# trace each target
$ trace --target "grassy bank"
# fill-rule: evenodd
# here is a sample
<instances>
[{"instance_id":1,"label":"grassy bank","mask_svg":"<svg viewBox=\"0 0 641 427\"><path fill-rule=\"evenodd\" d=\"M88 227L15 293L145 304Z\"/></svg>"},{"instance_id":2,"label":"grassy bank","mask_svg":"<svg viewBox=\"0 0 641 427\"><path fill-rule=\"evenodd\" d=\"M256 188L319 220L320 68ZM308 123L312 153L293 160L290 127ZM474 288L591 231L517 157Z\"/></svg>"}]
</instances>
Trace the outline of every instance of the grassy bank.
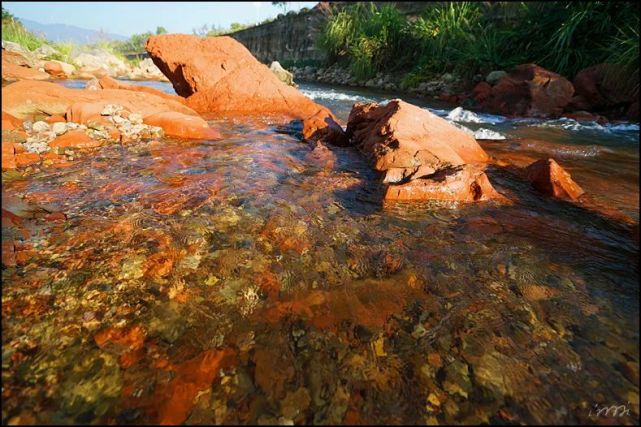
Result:
<instances>
[{"instance_id":1,"label":"grassy bank","mask_svg":"<svg viewBox=\"0 0 641 427\"><path fill-rule=\"evenodd\" d=\"M452 72L464 78L498 69L507 69L521 63L533 62L563 75L572 77L581 69L594 64L605 62L624 64L638 81L639 43L639 8L633 2L548 2L494 3L453 2L428 8L414 21L410 21L391 4L379 8L368 2L358 3L330 17L319 40L320 47L324 50L330 63L340 63L348 67L360 80L370 78L379 72L404 74L403 85L409 88L439 73Z\"/></svg>"}]
</instances>

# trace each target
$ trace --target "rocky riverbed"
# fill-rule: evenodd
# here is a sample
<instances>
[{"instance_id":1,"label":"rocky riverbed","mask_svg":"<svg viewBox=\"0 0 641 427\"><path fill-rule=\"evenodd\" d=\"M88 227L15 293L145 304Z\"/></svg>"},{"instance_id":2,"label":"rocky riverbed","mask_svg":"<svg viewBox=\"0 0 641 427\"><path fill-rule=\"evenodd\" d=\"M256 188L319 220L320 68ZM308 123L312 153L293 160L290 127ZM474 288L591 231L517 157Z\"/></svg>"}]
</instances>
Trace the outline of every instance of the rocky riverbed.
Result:
<instances>
[{"instance_id":1,"label":"rocky riverbed","mask_svg":"<svg viewBox=\"0 0 641 427\"><path fill-rule=\"evenodd\" d=\"M383 92L301 84L299 90L279 84L270 71L238 53L247 66L205 69L187 67L172 46L201 48L211 64L230 64L228 56L217 57L195 41L162 36L147 46L173 84L136 84L105 78L82 90L87 81L19 82L3 87L3 423L323 424L546 423L639 423L638 187L639 125L625 122L602 124L571 119L518 119L469 111L409 97L397 102ZM502 200L384 200L389 186L426 184L453 167L480 168ZM564 176L548 159L553 157L583 193L572 192L573 186L539 187L528 166L543 161L544 177ZM598 408L625 405L622 416L599 416ZM219 52L237 52L238 47L226 40ZM19 164L24 153L38 158L32 165ZM58 139L79 131L67 148ZM412 144L419 144L422 156L409 155ZM219 100L220 87L236 97ZM19 162L5 169L6 157ZM384 182L386 174L403 178ZM254 96L255 113L247 108Z\"/></svg>"}]
</instances>

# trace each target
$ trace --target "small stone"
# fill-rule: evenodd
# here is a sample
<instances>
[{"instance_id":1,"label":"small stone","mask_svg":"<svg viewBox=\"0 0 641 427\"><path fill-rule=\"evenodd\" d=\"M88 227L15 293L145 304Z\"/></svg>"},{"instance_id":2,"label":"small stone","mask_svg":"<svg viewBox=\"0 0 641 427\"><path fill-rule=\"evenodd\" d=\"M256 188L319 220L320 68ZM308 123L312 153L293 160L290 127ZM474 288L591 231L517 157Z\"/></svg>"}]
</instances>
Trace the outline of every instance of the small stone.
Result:
<instances>
[{"instance_id":1,"label":"small stone","mask_svg":"<svg viewBox=\"0 0 641 427\"><path fill-rule=\"evenodd\" d=\"M42 132L49 131L50 127L48 126L50 125L43 121L38 121L34 123L32 127L33 132Z\"/></svg>"},{"instance_id":2,"label":"small stone","mask_svg":"<svg viewBox=\"0 0 641 427\"><path fill-rule=\"evenodd\" d=\"M457 359L445 368L446 377L443 383L444 390L451 394L459 394L462 398L467 398L469 393L472 389L472 385L469 376L469 372L468 365L458 360Z\"/></svg>"},{"instance_id":3,"label":"small stone","mask_svg":"<svg viewBox=\"0 0 641 427\"><path fill-rule=\"evenodd\" d=\"M53 133L55 133L55 135L60 135L64 134L67 130L67 124L63 122L55 122L57 123L53 123L52 128Z\"/></svg>"},{"instance_id":4,"label":"small stone","mask_svg":"<svg viewBox=\"0 0 641 427\"><path fill-rule=\"evenodd\" d=\"M137 113L131 113L128 118L131 123L135 125L139 125L143 123L143 116Z\"/></svg>"},{"instance_id":5,"label":"small stone","mask_svg":"<svg viewBox=\"0 0 641 427\"><path fill-rule=\"evenodd\" d=\"M302 387L294 392L289 392L281 403L281 410L283 417L294 420L295 419L306 411L311 402L311 398L309 392L306 388Z\"/></svg>"},{"instance_id":6,"label":"small stone","mask_svg":"<svg viewBox=\"0 0 641 427\"><path fill-rule=\"evenodd\" d=\"M430 393L427 398L426 410L429 412L434 412L440 407L441 403L437 396L433 393Z\"/></svg>"},{"instance_id":7,"label":"small stone","mask_svg":"<svg viewBox=\"0 0 641 427\"><path fill-rule=\"evenodd\" d=\"M491 85L495 85L500 80L504 77L507 76L507 72L506 72L502 70L497 70L489 73L486 77L485 81Z\"/></svg>"},{"instance_id":8,"label":"small stone","mask_svg":"<svg viewBox=\"0 0 641 427\"><path fill-rule=\"evenodd\" d=\"M442 365L442 359L440 355L438 353L432 352L433 353L428 353L427 360L428 358L428 363L432 366L436 368L440 368Z\"/></svg>"},{"instance_id":9,"label":"small stone","mask_svg":"<svg viewBox=\"0 0 641 427\"><path fill-rule=\"evenodd\" d=\"M115 104L107 104L103 109L101 113L102 116L112 116L119 113L123 110L123 106Z\"/></svg>"},{"instance_id":10,"label":"small stone","mask_svg":"<svg viewBox=\"0 0 641 427\"><path fill-rule=\"evenodd\" d=\"M128 121L128 120L118 115L115 115L111 117L111 120L116 124L123 124Z\"/></svg>"},{"instance_id":11,"label":"small stone","mask_svg":"<svg viewBox=\"0 0 641 427\"><path fill-rule=\"evenodd\" d=\"M411 335L412 335L413 338L418 339L424 336L427 332L427 331L422 324L420 324L420 323L416 325Z\"/></svg>"}]
</instances>

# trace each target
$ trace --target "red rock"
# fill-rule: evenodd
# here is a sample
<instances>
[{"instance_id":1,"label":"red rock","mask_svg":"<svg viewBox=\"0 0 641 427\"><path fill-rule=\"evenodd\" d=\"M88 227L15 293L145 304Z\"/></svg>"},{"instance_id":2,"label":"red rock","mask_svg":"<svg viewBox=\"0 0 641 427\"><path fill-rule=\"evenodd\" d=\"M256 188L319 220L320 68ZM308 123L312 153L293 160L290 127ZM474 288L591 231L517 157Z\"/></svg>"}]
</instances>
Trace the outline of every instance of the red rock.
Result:
<instances>
[{"instance_id":1,"label":"red rock","mask_svg":"<svg viewBox=\"0 0 641 427\"><path fill-rule=\"evenodd\" d=\"M144 123L149 125L161 127L166 135L180 138L201 139L221 139L221 134L215 129L210 127L207 122L200 117L188 115L176 112L162 112L147 116L143 119Z\"/></svg>"},{"instance_id":2,"label":"red rock","mask_svg":"<svg viewBox=\"0 0 641 427\"><path fill-rule=\"evenodd\" d=\"M451 94L447 92L441 92L438 97L439 100L452 104L460 104L460 103L465 96L462 94Z\"/></svg>"},{"instance_id":3,"label":"red rock","mask_svg":"<svg viewBox=\"0 0 641 427\"><path fill-rule=\"evenodd\" d=\"M307 140L327 142L339 146L347 146L349 142L341 126L336 122L332 116L327 114L326 110L319 110L318 112L303 120L303 138Z\"/></svg>"},{"instance_id":4,"label":"red rock","mask_svg":"<svg viewBox=\"0 0 641 427\"><path fill-rule=\"evenodd\" d=\"M592 108L591 104L581 95L574 95L568 104L565 108L566 111L583 111L588 110Z\"/></svg>"},{"instance_id":5,"label":"red rock","mask_svg":"<svg viewBox=\"0 0 641 427\"><path fill-rule=\"evenodd\" d=\"M185 99L179 96L173 95L157 89L150 87L138 85L128 84L117 80L109 76L104 76L98 81L98 85L103 89L118 89L134 91L145 92L170 100L185 104Z\"/></svg>"},{"instance_id":6,"label":"red rock","mask_svg":"<svg viewBox=\"0 0 641 427\"><path fill-rule=\"evenodd\" d=\"M39 71L35 69L21 66L5 61L3 56L2 67L2 79L7 81L28 80L47 80L50 78L49 74Z\"/></svg>"},{"instance_id":7,"label":"red rock","mask_svg":"<svg viewBox=\"0 0 641 427\"><path fill-rule=\"evenodd\" d=\"M224 36L203 38L189 35L174 34L150 37L145 48L154 62L172 83L177 94L186 98L187 105L200 112L220 116L242 116L251 115L270 116L280 121L295 120L303 120L314 117L314 122L307 125L312 134L318 132L324 120L322 114L336 120L328 109L313 102L296 89L282 82L264 65L257 61L243 45L232 38ZM329 122L327 126L332 126L330 133L335 138L335 132L341 132Z\"/></svg>"},{"instance_id":8,"label":"red rock","mask_svg":"<svg viewBox=\"0 0 641 427\"><path fill-rule=\"evenodd\" d=\"M140 361L144 356L144 349L140 348L140 349L132 351L127 352L119 356L119 363L122 368L126 369L132 366Z\"/></svg>"},{"instance_id":9,"label":"red rock","mask_svg":"<svg viewBox=\"0 0 641 427\"><path fill-rule=\"evenodd\" d=\"M156 421L162 425L174 425L181 424L186 420L194 405L194 399L199 392L211 387L220 370L226 363L232 353L228 350L219 351L215 350L208 350L174 368L175 372L175 377L166 384L158 384L156 388L152 405L156 416Z\"/></svg>"},{"instance_id":10,"label":"red rock","mask_svg":"<svg viewBox=\"0 0 641 427\"><path fill-rule=\"evenodd\" d=\"M17 166L15 158L15 151L13 143L6 142L2 141L2 154L1 158L2 170L15 169Z\"/></svg>"},{"instance_id":11,"label":"red rock","mask_svg":"<svg viewBox=\"0 0 641 427\"><path fill-rule=\"evenodd\" d=\"M66 120L64 116L62 115L53 115L46 118L45 119L46 122L52 124L58 122L66 122Z\"/></svg>"},{"instance_id":12,"label":"red rock","mask_svg":"<svg viewBox=\"0 0 641 427\"><path fill-rule=\"evenodd\" d=\"M46 221L62 221L66 220L66 216L64 213L60 212L53 212L46 215L45 218Z\"/></svg>"},{"instance_id":13,"label":"red rock","mask_svg":"<svg viewBox=\"0 0 641 427\"><path fill-rule=\"evenodd\" d=\"M146 333L143 327L139 325L134 325L134 326L123 328L114 328L110 327L102 330L95 335L94 339L96 343L101 349L113 352L117 354L123 354L129 351L133 351L141 349L143 347Z\"/></svg>"},{"instance_id":14,"label":"red rock","mask_svg":"<svg viewBox=\"0 0 641 427\"><path fill-rule=\"evenodd\" d=\"M492 86L488 83L483 81L477 84L472 91L472 97L477 103L481 103L485 102L490 95L492 90Z\"/></svg>"},{"instance_id":15,"label":"red rock","mask_svg":"<svg viewBox=\"0 0 641 427\"><path fill-rule=\"evenodd\" d=\"M2 112L2 122L1 129L4 131L9 130L13 130L21 127L22 125L22 120L19 119L3 111Z\"/></svg>"},{"instance_id":16,"label":"red rock","mask_svg":"<svg viewBox=\"0 0 641 427\"><path fill-rule=\"evenodd\" d=\"M574 78L573 83L576 94L586 101L588 106L587 110L598 109L614 106L620 104L626 104L634 102L638 97L625 81L628 76L625 75L625 70L620 66L612 64L598 64L579 71ZM638 82L638 78L634 80Z\"/></svg>"},{"instance_id":17,"label":"red rock","mask_svg":"<svg viewBox=\"0 0 641 427\"><path fill-rule=\"evenodd\" d=\"M2 253L1 255L2 265L9 267L17 266L15 254L15 248L13 240L2 240Z\"/></svg>"},{"instance_id":18,"label":"red rock","mask_svg":"<svg viewBox=\"0 0 641 427\"><path fill-rule=\"evenodd\" d=\"M87 124L90 121L104 125L110 125L111 123L107 116L102 116L101 113L107 103L103 102L92 103L88 102L75 102L69 106L66 112L67 121L83 124Z\"/></svg>"},{"instance_id":19,"label":"red rock","mask_svg":"<svg viewBox=\"0 0 641 427\"><path fill-rule=\"evenodd\" d=\"M63 148L94 148L100 146L101 142L93 139L87 135L84 131L80 130L72 130L54 139L49 145L50 147L54 148L58 147Z\"/></svg>"},{"instance_id":20,"label":"red rock","mask_svg":"<svg viewBox=\"0 0 641 427\"><path fill-rule=\"evenodd\" d=\"M62 65L60 63L53 61L47 61L44 65L44 69L46 73L52 76L53 78L62 79L66 78L67 76L63 69Z\"/></svg>"},{"instance_id":21,"label":"red rock","mask_svg":"<svg viewBox=\"0 0 641 427\"><path fill-rule=\"evenodd\" d=\"M18 216L12 212L6 209L2 208L1 212L2 218L2 227L9 227L14 226L21 227L24 223L24 219Z\"/></svg>"},{"instance_id":22,"label":"red rock","mask_svg":"<svg viewBox=\"0 0 641 427\"><path fill-rule=\"evenodd\" d=\"M25 265L36 255L36 251L32 250L18 249L17 244L16 246L16 255L15 253L16 264L20 266L24 266Z\"/></svg>"},{"instance_id":23,"label":"red rock","mask_svg":"<svg viewBox=\"0 0 641 427\"><path fill-rule=\"evenodd\" d=\"M365 104L355 104L349 116L347 134L355 146L369 158L377 171L385 172L384 182L397 182L408 179L412 179L431 174L443 167L468 163L484 163L490 158L471 135L464 132L445 120L428 111L399 100L393 100L383 107L375 103Z\"/></svg>"},{"instance_id":24,"label":"red rock","mask_svg":"<svg viewBox=\"0 0 641 427\"><path fill-rule=\"evenodd\" d=\"M597 114L590 113L586 111L576 111L571 113L564 113L563 116L564 117L572 119L579 121L591 121L596 122L602 125L608 123L608 119L604 117Z\"/></svg>"},{"instance_id":25,"label":"red rock","mask_svg":"<svg viewBox=\"0 0 641 427\"><path fill-rule=\"evenodd\" d=\"M15 153L15 160L17 167L25 167L31 165L36 164L40 162L40 157L38 153L29 153L23 152L25 153Z\"/></svg>"},{"instance_id":26,"label":"red rock","mask_svg":"<svg viewBox=\"0 0 641 427\"><path fill-rule=\"evenodd\" d=\"M432 200L474 202L492 200L504 200L505 198L494 189L482 168L470 164L442 169L430 177L414 180L404 184L396 185L392 184L388 186L385 195L385 200L409 201L414 200Z\"/></svg>"},{"instance_id":27,"label":"red rock","mask_svg":"<svg viewBox=\"0 0 641 427\"><path fill-rule=\"evenodd\" d=\"M70 89L56 83L29 81L18 81L2 88L2 110L20 119L31 119L36 115L64 115L72 104L85 102L85 103L106 105L111 104L122 105L125 110L139 114L143 117L160 112L171 111L197 116L196 112L183 104L179 102L167 99L148 93L117 89L91 90Z\"/></svg>"},{"instance_id":28,"label":"red rock","mask_svg":"<svg viewBox=\"0 0 641 427\"><path fill-rule=\"evenodd\" d=\"M171 271L173 267L175 259L175 255L170 252L159 252L150 256L147 260L145 264L145 276L150 277L164 277L168 275Z\"/></svg>"},{"instance_id":29,"label":"red rock","mask_svg":"<svg viewBox=\"0 0 641 427\"><path fill-rule=\"evenodd\" d=\"M534 64L524 64L516 67L513 71L503 78L493 87L489 96L483 104L485 108L492 112L509 116L525 116L540 117L559 116L572 98L574 91L573 84L563 77Z\"/></svg>"},{"instance_id":30,"label":"red rock","mask_svg":"<svg viewBox=\"0 0 641 427\"><path fill-rule=\"evenodd\" d=\"M3 63L5 62L19 66L33 68L33 64L31 60L20 53L14 51L10 51L3 49L1 54Z\"/></svg>"},{"instance_id":31,"label":"red rock","mask_svg":"<svg viewBox=\"0 0 641 427\"><path fill-rule=\"evenodd\" d=\"M542 159L535 162L525 168L525 173L528 179L536 189L546 195L564 199L577 200L584 192L579 185L574 182L569 173L564 170L555 160L551 159Z\"/></svg>"}]
</instances>

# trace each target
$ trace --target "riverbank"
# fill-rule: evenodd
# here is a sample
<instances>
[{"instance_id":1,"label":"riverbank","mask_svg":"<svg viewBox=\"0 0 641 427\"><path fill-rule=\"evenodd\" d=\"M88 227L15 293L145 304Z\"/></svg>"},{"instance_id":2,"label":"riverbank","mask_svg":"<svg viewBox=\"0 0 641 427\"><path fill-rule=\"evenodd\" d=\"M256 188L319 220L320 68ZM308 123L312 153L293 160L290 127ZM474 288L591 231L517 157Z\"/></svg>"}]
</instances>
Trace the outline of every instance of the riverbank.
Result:
<instances>
[{"instance_id":1,"label":"riverbank","mask_svg":"<svg viewBox=\"0 0 641 427\"><path fill-rule=\"evenodd\" d=\"M290 70L297 81L338 85L353 88L371 88L401 95L407 95L427 100L438 100L446 102L453 107L460 106L467 109L479 112L498 113L506 115L523 116L523 112L483 105L492 90L509 72L502 70L494 70L486 75L476 74L470 81L449 73L444 73L435 78L419 82L408 82L407 74L396 74L380 72L370 79L359 79L346 68L335 64L329 67L315 66L291 66ZM561 110L542 115L557 118L564 117L582 121L594 121L602 124L608 121L628 120L639 122L639 102L634 93L624 93L626 88L609 82L604 83L607 64L580 71L572 82L552 73L571 84L570 94L566 98L564 104L560 105ZM528 95L521 90L516 94L523 102L527 102ZM500 96L505 98L513 94L505 93Z\"/></svg>"}]
</instances>

